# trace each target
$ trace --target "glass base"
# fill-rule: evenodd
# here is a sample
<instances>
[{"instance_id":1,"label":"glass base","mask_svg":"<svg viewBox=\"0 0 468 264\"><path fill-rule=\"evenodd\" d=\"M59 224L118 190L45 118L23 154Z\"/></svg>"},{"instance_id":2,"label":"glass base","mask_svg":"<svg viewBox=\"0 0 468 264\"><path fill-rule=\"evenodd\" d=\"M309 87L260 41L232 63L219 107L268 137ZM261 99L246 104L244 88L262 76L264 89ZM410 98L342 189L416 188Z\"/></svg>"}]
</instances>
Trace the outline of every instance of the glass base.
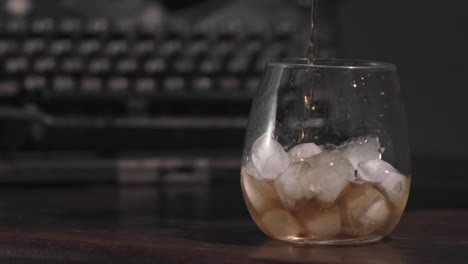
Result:
<instances>
[{"instance_id":1,"label":"glass base","mask_svg":"<svg viewBox=\"0 0 468 264\"><path fill-rule=\"evenodd\" d=\"M327 245L338 246L355 245L359 245L371 243L379 241L383 239L385 237L379 236L371 236L373 237L368 237L356 239L348 239L326 240L314 240L309 238L293 237L288 238L287 241L290 242L297 244L308 245Z\"/></svg>"}]
</instances>

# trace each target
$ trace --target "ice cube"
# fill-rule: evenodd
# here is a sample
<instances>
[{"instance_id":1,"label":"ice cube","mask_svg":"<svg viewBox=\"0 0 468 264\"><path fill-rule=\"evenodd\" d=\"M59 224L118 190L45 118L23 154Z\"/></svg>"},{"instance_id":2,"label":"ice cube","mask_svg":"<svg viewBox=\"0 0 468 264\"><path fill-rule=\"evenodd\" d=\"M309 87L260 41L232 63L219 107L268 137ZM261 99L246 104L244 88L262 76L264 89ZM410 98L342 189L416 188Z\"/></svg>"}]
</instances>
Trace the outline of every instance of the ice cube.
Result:
<instances>
[{"instance_id":1,"label":"ice cube","mask_svg":"<svg viewBox=\"0 0 468 264\"><path fill-rule=\"evenodd\" d=\"M344 156L349 160L353 167L357 170L358 168L358 164L363 161L373 160L377 159L381 159L381 154L382 156L380 142L378 137L372 136L374 137L359 137L347 143L340 147Z\"/></svg>"},{"instance_id":2,"label":"ice cube","mask_svg":"<svg viewBox=\"0 0 468 264\"><path fill-rule=\"evenodd\" d=\"M306 143L304 144L300 144L291 149L288 153L289 158L291 162L304 161L304 160L309 158L322 152L322 150L320 147L313 143Z\"/></svg>"},{"instance_id":3,"label":"ice cube","mask_svg":"<svg viewBox=\"0 0 468 264\"><path fill-rule=\"evenodd\" d=\"M341 214L339 209L337 207L330 209L326 212L325 212L310 220L306 221L306 228L310 231L315 235L321 238L332 237L340 233L341 229Z\"/></svg>"},{"instance_id":4,"label":"ice cube","mask_svg":"<svg viewBox=\"0 0 468 264\"><path fill-rule=\"evenodd\" d=\"M276 209L265 213L261 219L262 226L266 229L266 233L270 234L272 237L277 238L288 239L286 238L297 236L300 231L300 226L292 216L286 210L280 209Z\"/></svg>"},{"instance_id":5,"label":"ice cube","mask_svg":"<svg viewBox=\"0 0 468 264\"><path fill-rule=\"evenodd\" d=\"M353 235L365 236L375 234L379 229L384 227L390 216L390 210L384 196L377 190L369 186L362 186L354 187L353 190L346 192L343 201L345 202L346 222L346 232Z\"/></svg>"},{"instance_id":6,"label":"ice cube","mask_svg":"<svg viewBox=\"0 0 468 264\"><path fill-rule=\"evenodd\" d=\"M243 173L245 173L249 175L258 180L262 180L263 179L260 175L260 174L253 164L252 161L248 160L249 161L244 162L244 164L242 168Z\"/></svg>"},{"instance_id":7,"label":"ice cube","mask_svg":"<svg viewBox=\"0 0 468 264\"><path fill-rule=\"evenodd\" d=\"M265 181L261 181L256 179L245 173L245 169L242 170L241 183L242 187L247 204L248 202L252 206L256 213L261 214L269 210L282 207L281 201L280 201L277 193L273 185Z\"/></svg>"},{"instance_id":8,"label":"ice cube","mask_svg":"<svg viewBox=\"0 0 468 264\"><path fill-rule=\"evenodd\" d=\"M408 196L410 184L409 179L405 176L396 171L389 174L380 184L380 188L384 191L388 198L395 206L400 207L404 207Z\"/></svg>"},{"instance_id":9,"label":"ice cube","mask_svg":"<svg viewBox=\"0 0 468 264\"><path fill-rule=\"evenodd\" d=\"M379 183L385 180L389 175L393 173L397 173L396 169L388 163L379 159L375 159L377 160L373 160L360 162L357 169L358 173L357 175L359 179L368 182Z\"/></svg>"},{"instance_id":10,"label":"ice cube","mask_svg":"<svg viewBox=\"0 0 468 264\"><path fill-rule=\"evenodd\" d=\"M313 193L309 190L300 182L299 177L299 171L304 163L300 162L290 166L274 183L274 185L282 202L285 207L293 210L298 202L304 199L309 199L313 198Z\"/></svg>"},{"instance_id":11,"label":"ice cube","mask_svg":"<svg viewBox=\"0 0 468 264\"><path fill-rule=\"evenodd\" d=\"M312 194L315 197L320 201L326 204L330 204L334 202L343 190L348 184L348 180L353 179L354 177L354 170L350 163L337 151L330 152L324 152L309 159L306 162L299 171L300 181Z\"/></svg>"},{"instance_id":12,"label":"ice cube","mask_svg":"<svg viewBox=\"0 0 468 264\"><path fill-rule=\"evenodd\" d=\"M251 152L253 164L259 173L260 177L267 180L274 180L280 176L287 169L289 165L289 159L287 154L282 146L268 134L266 134L261 137L254 142Z\"/></svg>"}]
</instances>

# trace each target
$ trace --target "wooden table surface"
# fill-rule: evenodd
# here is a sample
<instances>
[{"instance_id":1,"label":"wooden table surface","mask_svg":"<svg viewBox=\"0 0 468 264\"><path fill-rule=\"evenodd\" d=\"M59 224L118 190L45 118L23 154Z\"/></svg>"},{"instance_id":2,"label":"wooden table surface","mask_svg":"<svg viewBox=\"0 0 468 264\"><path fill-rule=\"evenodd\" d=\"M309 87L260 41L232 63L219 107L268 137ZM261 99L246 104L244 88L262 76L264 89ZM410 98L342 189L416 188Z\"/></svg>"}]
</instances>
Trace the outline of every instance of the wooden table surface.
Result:
<instances>
[{"instance_id":1,"label":"wooden table surface","mask_svg":"<svg viewBox=\"0 0 468 264\"><path fill-rule=\"evenodd\" d=\"M334 247L326 246L299 246L272 240L264 236L250 219L243 205L237 184L209 186L205 185L162 187L115 187L109 186L69 188L6 188L0 191L0 263L361 263L397 264L410 263L468 263L468 210L424 209L408 210L400 224L390 238L383 242L361 246Z\"/></svg>"}]
</instances>

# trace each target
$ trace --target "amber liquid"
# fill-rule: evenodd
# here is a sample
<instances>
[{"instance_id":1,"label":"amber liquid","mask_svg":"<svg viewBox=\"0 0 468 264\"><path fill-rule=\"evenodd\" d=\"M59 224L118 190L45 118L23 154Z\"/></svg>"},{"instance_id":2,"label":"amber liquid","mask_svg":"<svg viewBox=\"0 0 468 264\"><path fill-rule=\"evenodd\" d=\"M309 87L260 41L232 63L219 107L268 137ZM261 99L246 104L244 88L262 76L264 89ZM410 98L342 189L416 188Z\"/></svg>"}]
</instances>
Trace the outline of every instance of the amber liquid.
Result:
<instances>
[{"instance_id":1,"label":"amber liquid","mask_svg":"<svg viewBox=\"0 0 468 264\"><path fill-rule=\"evenodd\" d=\"M306 51L306 58L308 58L310 64L314 64L313 63L316 57L317 48L316 41L316 28L317 4L317 0L311 0L311 17L310 32L310 36Z\"/></svg>"},{"instance_id":2,"label":"amber liquid","mask_svg":"<svg viewBox=\"0 0 468 264\"><path fill-rule=\"evenodd\" d=\"M316 243L337 244L360 243L376 241L390 234L401 218L409 195L409 177L407 187L403 192L399 204L392 204L386 196L374 184L366 183L361 184L351 183L343 190L337 200L332 204L322 204L315 199L299 201L293 208L283 205L273 183L256 179L242 171L241 180L244 199L252 217L261 230L271 238L298 243Z\"/></svg>"}]
</instances>

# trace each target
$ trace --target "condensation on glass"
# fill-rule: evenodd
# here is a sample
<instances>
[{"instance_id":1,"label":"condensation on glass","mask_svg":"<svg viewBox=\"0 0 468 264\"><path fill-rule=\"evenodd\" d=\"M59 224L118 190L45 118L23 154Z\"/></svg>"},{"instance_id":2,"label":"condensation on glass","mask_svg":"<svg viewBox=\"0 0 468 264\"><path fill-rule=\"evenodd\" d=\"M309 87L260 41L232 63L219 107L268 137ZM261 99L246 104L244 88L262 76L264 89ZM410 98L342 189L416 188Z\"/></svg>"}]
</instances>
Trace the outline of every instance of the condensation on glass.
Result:
<instances>
[{"instance_id":1,"label":"condensation on glass","mask_svg":"<svg viewBox=\"0 0 468 264\"><path fill-rule=\"evenodd\" d=\"M245 140L241 180L244 198L251 216L261 230L272 238L299 243L348 244L377 241L390 234L401 218L408 198L410 186L410 156L407 137L406 121L400 94L398 78L395 65L377 62L348 60L316 59L312 65L305 59L271 62L267 67L252 108Z\"/></svg>"}]
</instances>

